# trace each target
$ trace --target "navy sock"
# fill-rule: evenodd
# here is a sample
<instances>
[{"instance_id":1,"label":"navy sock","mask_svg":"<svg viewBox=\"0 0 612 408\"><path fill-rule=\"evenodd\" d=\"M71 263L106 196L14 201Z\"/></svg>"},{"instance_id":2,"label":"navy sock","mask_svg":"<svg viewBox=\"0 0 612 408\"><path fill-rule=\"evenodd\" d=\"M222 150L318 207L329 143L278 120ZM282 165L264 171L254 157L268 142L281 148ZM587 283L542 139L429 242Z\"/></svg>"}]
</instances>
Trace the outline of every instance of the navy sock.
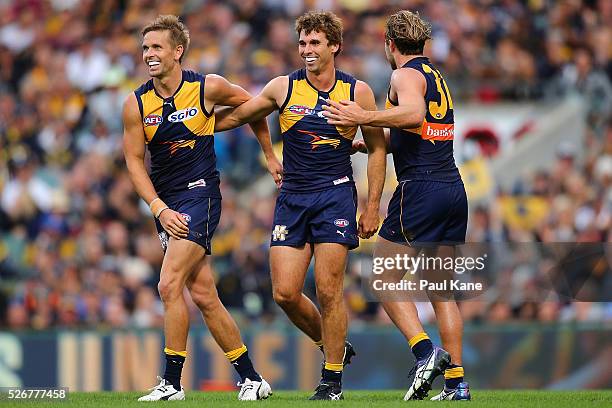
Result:
<instances>
[{"instance_id":1,"label":"navy sock","mask_svg":"<svg viewBox=\"0 0 612 408\"><path fill-rule=\"evenodd\" d=\"M232 362L232 364L238 373L241 378L241 382L243 382L247 379L250 379L252 381L262 381L261 376L256 372L250 359L248 355L248 350L242 354L242 355Z\"/></svg>"},{"instance_id":2,"label":"navy sock","mask_svg":"<svg viewBox=\"0 0 612 408\"><path fill-rule=\"evenodd\" d=\"M185 361L185 357L179 355L175 355L165 354L166 362L165 372L163 378L172 384L176 390L180 391L181 389L180 381L181 377L182 369Z\"/></svg>"},{"instance_id":3,"label":"navy sock","mask_svg":"<svg viewBox=\"0 0 612 408\"><path fill-rule=\"evenodd\" d=\"M421 360L427 357L433 350L433 345L430 339L426 338L418 342L412 347L412 351L415 356L417 360Z\"/></svg>"},{"instance_id":4,"label":"navy sock","mask_svg":"<svg viewBox=\"0 0 612 408\"><path fill-rule=\"evenodd\" d=\"M335 371L324 368L323 367L322 374L322 382L327 382L325 383L332 382L341 383L342 377L342 371Z\"/></svg>"}]
</instances>

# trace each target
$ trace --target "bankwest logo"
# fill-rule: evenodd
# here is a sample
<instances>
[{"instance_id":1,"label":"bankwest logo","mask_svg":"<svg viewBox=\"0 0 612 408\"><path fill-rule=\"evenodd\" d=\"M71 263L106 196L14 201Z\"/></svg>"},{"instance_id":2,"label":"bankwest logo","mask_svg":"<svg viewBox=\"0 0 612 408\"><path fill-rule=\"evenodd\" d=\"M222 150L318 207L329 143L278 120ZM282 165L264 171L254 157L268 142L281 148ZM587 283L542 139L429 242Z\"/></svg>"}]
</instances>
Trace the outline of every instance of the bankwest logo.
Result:
<instances>
[{"instance_id":1,"label":"bankwest logo","mask_svg":"<svg viewBox=\"0 0 612 408\"><path fill-rule=\"evenodd\" d=\"M448 141L454 139L454 124L450 124L430 123L424 120L422 128L421 136L423 140L428 140L435 144L435 141Z\"/></svg>"}]
</instances>

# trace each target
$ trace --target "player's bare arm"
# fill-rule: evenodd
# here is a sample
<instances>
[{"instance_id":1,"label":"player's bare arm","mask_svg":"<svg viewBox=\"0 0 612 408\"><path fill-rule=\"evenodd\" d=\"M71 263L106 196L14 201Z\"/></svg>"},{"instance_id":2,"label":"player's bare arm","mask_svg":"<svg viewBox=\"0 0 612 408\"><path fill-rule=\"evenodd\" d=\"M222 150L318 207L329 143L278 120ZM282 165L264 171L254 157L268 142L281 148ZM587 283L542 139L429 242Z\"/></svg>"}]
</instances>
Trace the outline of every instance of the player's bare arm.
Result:
<instances>
[{"instance_id":1,"label":"player's bare arm","mask_svg":"<svg viewBox=\"0 0 612 408\"><path fill-rule=\"evenodd\" d=\"M179 213L171 209L158 197L144 164L145 150L145 135L143 129L142 121L136 98L134 94L130 94L124 103L123 114L124 129L123 148L129 175L135 189L141 198L148 204L154 216L158 218L163 227L173 238L178 239L185 238L188 233L187 223Z\"/></svg>"},{"instance_id":2,"label":"player's bare arm","mask_svg":"<svg viewBox=\"0 0 612 408\"><path fill-rule=\"evenodd\" d=\"M366 143L362 139L358 140L354 140L352 144L351 155L357 153L368 153L368 149ZM392 153L390 143L390 128L383 128L387 154Z\"/></svg>"},{"instance_id":3,"label":"player's bare arm","mask_svg":"<svg viewBox=\"0 0 612 408\"><path fill-rule=\"evenodd\" d=\"M380 128L364 125L360 125L361 129L368 152L368 166L367 170L368 184L368 198L366 208L359 218L358 227L358 232L360 237L366 239L375 234L378 229L380 221L379 212L380 201L384 184L386 171L386 145L383 130ZM365 83L361 81L357 81L355 88L355 99L358 106L366 110L376 109L375 97L370 87Z\"/></svg>"},{"instance_id":4,"label":"player's bare arm","mask_svg":"<svg viewBox=\"0 0 612 408\"><path fill-rule=\"evenodd\" d=\"M232 107L236 107L242 105L246 102L253 99L250 93L238 85L232 84L224 78L217 75L212 74L207 76L207 84L205 98L205 105L210 104L210 108L206 106L207 111L211 111L215 105L222 105ZM261 147L267 162L267 167L275 182L279 188L282 181L283 168L281 163L275 155L273 150L269 131L265 116L259 117L252 117L247 121L254 133ZM216 120L215 131L226 130L219 128ZM215 118L219 119L220 115Z\"/></svg>"},{"instance_id":5,"label":"player's bare arm","mask_svg":"<svg viewBox=\"0 0 612 408\"><path fill-rule=\"evenodd\" d=\"M215 124L215 131L222 131L232 129L240 126L246 123L256 121L261 121L265 122L265 118L282 104L288 88L288 77L282 76L274 79L268 83L258 95L245 101L238 106L232 109L224 109L217 113ZM273 151L271 142L268 130L266 125L266 134L256 134L267 162L268 170L279 188L282 181L283 168Z\"/></svg>"},{"instance_id":6,"label":"player's bare arm","mask_svg":"<svg viewBox=\"0 0 612 408\"><path fill-rule=\"evenodd\" d=\"M207 111L211 112L216 105L235 107L239 106L252 99L250 93L241 87L231 83L224 78L214 74L208 74L206 81L205 107ZM261 118L251 118L247 121L257 137L265 153L271 153L272 151L267 123L263 117ZM217 122L215 126L215 131L221 131L227 129L220 129Z\"/></svg>"},{"instance_id":7,"label":"player's bare arm","mask_svg":"<svg viewBox=\"0 0 612 408\"><path fill-rule=\"evenodd\" d=\"M348 101L335 102L329 100L329 105L323 108L327 111L323 114L329 118L328 122L332 124L349 126L354 125L365 125L377 127L397 128L401 129L419 127L425 118L425 106L423 98L426 86L426 81L422 74L415 70L402 68L394 71L391 77L391 89L390 96L398 101L398 106L380 111L364 109L354 102Z\"/></svg>"},{"instance_id":8,"label":"player's bare arm","mask_svg":"<svg viewBox=\"0 0 612 408\"><path fill-rule=\"evenodd\" d=\"M248 122L264 118L282 105L287 92L289 80L287 76L281 76L275 78L268 83L259 94L233 109L223 110L216 115L215 127L215 131L224 131L238 127Z\"/></svg>"},{"instance_id":9,"label":"player's bare arm","mask_svg":"<svg viewBox=\"0 0 612 408\"><path fill-rule=\"evenodd\" d=\"M253 98L249 92L237 85L231 83L224 78L214 74L209 74L206 81L205 106L210 113L214 107L218 105L233 107L238 106ZM257 118L248 121L251 128L262 145L263 152L271 152L272 150L267 123L264 118ZM215 131L223 130L215 126Z\"/></svg>"}]
</instances>

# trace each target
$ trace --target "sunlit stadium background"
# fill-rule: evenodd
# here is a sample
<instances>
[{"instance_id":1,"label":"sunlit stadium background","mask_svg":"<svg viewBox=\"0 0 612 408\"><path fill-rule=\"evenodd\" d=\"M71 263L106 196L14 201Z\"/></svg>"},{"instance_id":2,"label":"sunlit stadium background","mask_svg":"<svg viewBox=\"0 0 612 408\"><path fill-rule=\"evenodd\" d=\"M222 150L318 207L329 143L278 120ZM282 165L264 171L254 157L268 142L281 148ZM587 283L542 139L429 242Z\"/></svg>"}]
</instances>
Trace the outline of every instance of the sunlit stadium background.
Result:
<instances>
[{"instance_id":1,"label":"sunlit stadium background","mask_svg":"<svg viewBox=\"0 0 612 408\"><path fill-rule=\"evenodd\" d=\"M470 198L469 242L610 242L612 225L612 2L603 0L461 0L454 1L314 0L104 0L0 0L0 386L67 386L74 390L139 390L152 386L161 368L163 310L156 289L162 254L152 218L133 190L123 161L121 108L124 97L148 78L140 50L140 28L159 14L180 14L190 30L192 42L184 66L205 73L219 73L256 94L269 79L301 68L292 21L308 9L333 9L344 21L344 45L336 65L372 86L382 107L391 72L383 53L384 17L401 8L416 9L433 24L434 40L425 50L445 76L454 98L456 122L455 151ZM487 300L460 304L466 321L464 364L472 388L612 388L612 304L558 301L534 302L521 297L538 277L538 271L517 263L510 266L512 301ZM222 176L223 214L212 245L220 298L238 320L256 365L276 389L312 389L318 378L321 355L309 340L297 333L272 300L268 262L268 245L276 191L260 160L257 142L246 127L215 136L215 147ZM377 303L367 302L361 291L359 262L365 255L358 250L351 257L346 276L346 299L350 312L350 335L359 355L345 373L345 387L357 389L405 388L413 360L408 346ZM191 304L192 327L184 386L196 389L232 389L233 370L207 332L195 307ZM352 156L361 198L365 198L365 154ZM396 184L390 165L381 216ZM600 285L609 288L612 259L609 250ZM433 311L424 303L419 310L424 323L434 323ZM277 121L269 118L275 143L279 141ZM314 296L314 286L310 276L304 290Z\"/></svg>"}]
</instances>

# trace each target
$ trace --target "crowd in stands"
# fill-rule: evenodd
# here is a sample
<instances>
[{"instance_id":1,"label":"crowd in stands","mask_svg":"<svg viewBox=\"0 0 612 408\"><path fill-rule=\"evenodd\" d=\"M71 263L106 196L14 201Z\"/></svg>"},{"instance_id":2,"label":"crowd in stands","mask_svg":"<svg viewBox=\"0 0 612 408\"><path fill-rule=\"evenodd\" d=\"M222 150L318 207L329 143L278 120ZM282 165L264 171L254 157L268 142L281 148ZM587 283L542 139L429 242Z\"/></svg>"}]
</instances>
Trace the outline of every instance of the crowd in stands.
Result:
<instances>
[{"instance_id":1,"label":"crowd in stands","mask_svg":"<svg viewBox=\"0 0 612 408\"><path fill-rule=\"evenodd\" d=\"M612 2L604 0L529 1L513 0L400 1L324 0L176 0L107 0L0 0L0 328L31 329L90 327L162 327L163 313L156 286L163 255L150 212L134 192L123 161L121 111L124 97L149 78L141 58L140 29L159 14L180 14L191 32L191 45L183 67L206 73L218 73L256 94L269 79L301 68L293 26L295 17L310 9L332 9L344 22L344 44L336 65L372 86L382 107L391 71L383 51L385 17L401 7L416 10L433 23L434 40L425 51L444 73L456 104L562 100L565 95L580 94L587 107L585 145L559 150L558 159L527 180L518 180L516 192L500 192L494 200L471 207L468 242L530 241L535 242L610 242L612 225L612 59ZM213 243L214 264L222 303L249 323L285 319L272 300L268 261L268 248L276 190L260 161L257 142L246 127L215 136L215 147L222 178L223 212ZM612 320L610 303L489 301L463 303L461 308L468 322ZM350 257L346 282L346 297L353 321L387 322L378 304L367 301L361 290L363 250ZM534 212L545 215L533 221L506 215L504 208L516 194L529 195ZM421 315L426 322L433 318L430 309L422 305ZM585 160L575 160L575 149L586 149ZM279 141L279 129L270 120L274 140ZM305 290L314 296L314 286L309 277ZM191 303L193 321L202 321ZM607 274L612 266L612 256L608 254ZM381 204L382 218L387 205Z\"/></svg>"}]
</instances>

